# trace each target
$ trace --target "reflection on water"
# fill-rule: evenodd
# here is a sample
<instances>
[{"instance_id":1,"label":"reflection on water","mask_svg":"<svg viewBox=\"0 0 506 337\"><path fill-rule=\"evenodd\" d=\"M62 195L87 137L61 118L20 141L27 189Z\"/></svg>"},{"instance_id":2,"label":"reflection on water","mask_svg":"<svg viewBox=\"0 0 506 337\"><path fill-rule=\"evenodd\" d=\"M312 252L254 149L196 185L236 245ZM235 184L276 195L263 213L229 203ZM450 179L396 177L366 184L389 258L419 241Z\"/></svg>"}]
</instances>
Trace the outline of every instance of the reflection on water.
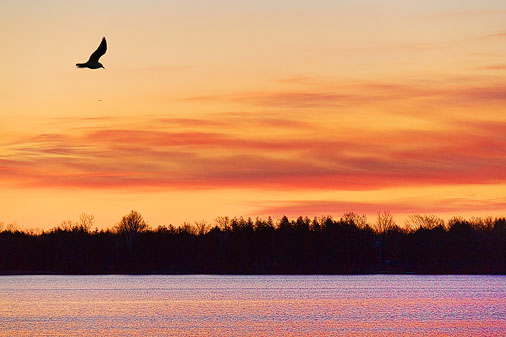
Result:
<instances>
[{"instance_id":1,"label":"reflection on water","mask_svg":"<svg viewBox=\"0 0 506 337\"><path fill-rule=\"evenodd\" d=\"M0 276L0 335L5 336L98 336L146 336L157 335L180 336L322 336L348 335L377 336L390 335L469 335L506 336L506 276L406 276L384 275L354 276L114 276Z\"/></svg>"}]
</instances>

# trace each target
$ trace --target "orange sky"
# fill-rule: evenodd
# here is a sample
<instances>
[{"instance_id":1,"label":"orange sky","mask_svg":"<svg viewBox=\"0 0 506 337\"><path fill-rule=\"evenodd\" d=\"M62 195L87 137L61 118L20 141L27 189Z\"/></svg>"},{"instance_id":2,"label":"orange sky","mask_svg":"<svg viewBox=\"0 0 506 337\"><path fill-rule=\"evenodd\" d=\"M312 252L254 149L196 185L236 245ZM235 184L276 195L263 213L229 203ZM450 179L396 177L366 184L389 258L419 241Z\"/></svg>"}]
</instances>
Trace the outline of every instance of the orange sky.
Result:
<instances>
[{"instance_id":1,"label":"orange sky","mask_svg":"<svg viewBox=\"0 0 506 337\"><path fill-rule=\"evenodd\" d=\"M4 1L0 6L0 40L3 46L0 56L0 194L0 221L26 228L51 228L66 219L76 219L82 211L95 215L97 227L111 227L132 208L140 211L151 225L211 220L219 216L340 216L345 212L366 213L372 221L377 211L389 210L401 222L410 213L475 216L506 216L506 3L502 1L428 1L416 3L401 1L267 1L235 2L226 0L182 2L152 1L93 1L77 4L60 1ZM75 69L75 62L85 62L105 34L109 48L101 60L106 70Z\"/></svg>"}]
</instances>

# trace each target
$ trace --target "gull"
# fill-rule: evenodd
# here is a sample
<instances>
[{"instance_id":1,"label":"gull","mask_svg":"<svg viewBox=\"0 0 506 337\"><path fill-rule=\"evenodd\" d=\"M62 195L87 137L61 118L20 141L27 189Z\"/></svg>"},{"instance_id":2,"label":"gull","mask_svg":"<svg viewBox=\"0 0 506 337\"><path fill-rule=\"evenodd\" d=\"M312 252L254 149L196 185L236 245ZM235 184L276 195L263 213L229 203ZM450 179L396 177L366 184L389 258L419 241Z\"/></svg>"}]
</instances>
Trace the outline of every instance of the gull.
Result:
<instances>
[{"instance_id":1,"label":"gull","mask_svg":"<svg viewBox=\"0 0 506 337\"><path fill-rule=\"evenodd\" d=\"M99 46L96 51L94 51L91 55L89 59L86 63L78 63L75 65L79 68L88 68L93 69L104 68L104 66L99 62L98 62L100 57L105 54L107 49L107 45L105 37L103 37Z\"/></svg>"}]
</instances>

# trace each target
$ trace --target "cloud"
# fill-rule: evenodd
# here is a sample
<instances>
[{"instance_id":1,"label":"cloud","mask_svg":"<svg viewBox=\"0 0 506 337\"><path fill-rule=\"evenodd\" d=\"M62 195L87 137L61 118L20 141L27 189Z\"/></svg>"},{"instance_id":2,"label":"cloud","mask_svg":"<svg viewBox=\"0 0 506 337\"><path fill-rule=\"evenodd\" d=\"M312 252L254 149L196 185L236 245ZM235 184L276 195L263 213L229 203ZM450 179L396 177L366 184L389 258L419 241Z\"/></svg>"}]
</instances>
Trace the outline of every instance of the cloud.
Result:
<instances>
[{"instance_id":1,"label":"cloud","mask_svg":"<svg viewBox=\"0 0 506 337\"><path fill-rule=\"evenodd\" d=\"M506 32L497 32L497 33L486 35L485 34L484 38L489 39L499 39L506 38Z\"/></svg>"},{"instance_id":2,"label":"cloud","mask_svg":"<svg viewBox=\"0 0 506 337\"><path fill-rule=\"evenodd\" d=\"M257 102L255 103L266 106L277 106L302 108L315 107L333 107L342 105L344 102L348 102L356 99L355 96L336 93L316 92L305 92L302 91L298 92L282 92L269 94L259 95L252 94L243 98L244 100Z\"/></svg>"},{"instance_id":3,"label":"cloud","mask_svg":"<svg viewBox=\"0 0 506 337\"><path fill-rule=\"evenodd\" d=\"M370 190L401 186L420 186L446 184L493 184L506 181L506 120L496 113L487 117L487 104L492 103L495 109L506 100L506 86L502 83L483 82L479 85L434 80L418 83L356 82L346 87L318 87L304 91L270 91L222 96L255 106L258 113L234 112L186 117L144 118L142 123L134 127L132 121L104 118L88 120L87 127L64 130L65 120L55 133L46 132L4 142L0 156L0 182L4 184L30 186L52 186L86 188L213 188L236 187L241 188ZM337 106L341 104L358 107L345 115ZM469 103L475 104L461 115L456 106ZM313 119L315 108L325 108L326 112ZM390 110L393 103L400 102L401 112ZM395 125L398 118L410 118L406 124ZM414 120L428 122L427 126L415 124ZM385 125L376 125L379 115ZM348 120L342 126L341 119Z\"/></svg>"},{"instance_id":4,"label":"cloud","mask_svg":"<svg viewBox=\"0 0 506 337\"><path fill-rule=\"evenodd\" d=\"M506 65L504 64L496 64L492 65L484 66L477 68L480 70L489 70L493 71L502 70L506 70Z\"/></svg>"},{"instance_id":5,"label":"cloud","mask_svg":"<svg viewBox=\"0 0 506 337\"><path fill-rule=\"evenodd\" d=\"M327 84L315 85L312 89L298 90L274 90L262 92L248 92L224 95L193 97L187 98L183 100L202 101L218 101L237 102L250 105L265 107L272 109L308 109L321 108L334 109L348 107L355 107L374 104L377 109L378 104L397 102L402 103L414 100L418 102L424 102L438 108L458 106L464 104L484 104L502 102L506 99L506 87L502 81L486 85L473 83L471 79L455 79L453 80L427 80L410 83L367 82L353 83L346 86L336 86L332 87Z\"/></svg>"},{"instance_id":6,"label":"cloud","mask_svg":"<svg viewBox=\"0 0 506 337\"><path fill-rule=\"evenodd\" d=\"M506 121L467 121L455 120L441 130L400 130L387 132L361 131L339 134L325 132L325 125L311 125L312 136L298 136L299 124L293 122L293 132L282 136L269 134L256 134L246 127L242 133L225 133L225 129L217 126L211 131L177 131L170 127L158 130L140 129L86 129L66 134L42 134L20 140L8 148L9 156L0 159L0 182L22 186L49 186L87 188L149 188L156 189L177 188L181 189L238 187L243 188L370 190L399 186L420 186L446 184L492 184L506 181ZM193 123L193 120L180 119L166 123ZM276 124L272 119L259 123ZM289 128L291 124L279 121Z\"/></svg>"},{"instance_id":7,"label":"cloud","mask_svg":"<svg viewBox=\"0 0 506 337\"><path fill-rule=\"evenodd\" d=\"M314 127L313 123L291 119L270 117L260 117L250 116L246 113L242 113L240 114L215 114L213 119L205 118L164 118L158 119L159 122L177 127L198 129L203 128L230 128L259 127L295 129L302 129Z\"/></svg>"},{"instance_id":8,"label":"cloud","mask_svg":"<svg viewBox=\"0 0 506 337\"><path fill-rule=\"evenodd\" d=\"M68 117L57 117L53 118L54 120L59 121L82 122L91 121L107 121L115 119L114 117L110 116L76 116L70 116Z\"/></svg>"},{"instance_id":9,"label":"cloud","mask_svg":"<svg viewBox=\"0 0 506 337\"><path fill-rule=\"evenodd\" d=\"M348 212L353 212L357 214L365 214L374 216L378 212L387 211L393 214L419 214L442 213L452 213L459 214L464 210L467 212L500 212L506 210L506 199L491 199L485 200L458 198L447 198L442 200L432 201L421 205L408 200L402 201L378 202L340 201L316 200L301 200L282 202L271 202L267 205L259 207L253 212L260 216L271 216L279 218L285 215L291 218L302 216L307 216L311 217L327 215L338 216Z\"/></svg>"}]
</instances>

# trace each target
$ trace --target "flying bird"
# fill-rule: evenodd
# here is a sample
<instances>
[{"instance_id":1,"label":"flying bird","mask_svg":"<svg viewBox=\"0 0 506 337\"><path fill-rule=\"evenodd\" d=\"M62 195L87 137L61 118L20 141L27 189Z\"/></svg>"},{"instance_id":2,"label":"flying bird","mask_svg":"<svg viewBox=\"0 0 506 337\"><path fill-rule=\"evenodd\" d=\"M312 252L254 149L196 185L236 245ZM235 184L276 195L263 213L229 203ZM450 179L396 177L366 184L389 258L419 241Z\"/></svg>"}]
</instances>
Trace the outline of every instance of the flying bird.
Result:
<instances>
[{"instance_id":1,"label":"flying bird","mask_svg":"<svg viewBox=\"0 0 506 337\"><path fill-rule=\"evenodd\" d=\"M105 37L103 37L99 46L91 55L89 59L86 63L78 63L75 65L79 68L88 68L93 69L104 68L104 66L99 62L98 62L101 56L105 54L107 49L107 45Z\"/></svg>"}]
</instances>

